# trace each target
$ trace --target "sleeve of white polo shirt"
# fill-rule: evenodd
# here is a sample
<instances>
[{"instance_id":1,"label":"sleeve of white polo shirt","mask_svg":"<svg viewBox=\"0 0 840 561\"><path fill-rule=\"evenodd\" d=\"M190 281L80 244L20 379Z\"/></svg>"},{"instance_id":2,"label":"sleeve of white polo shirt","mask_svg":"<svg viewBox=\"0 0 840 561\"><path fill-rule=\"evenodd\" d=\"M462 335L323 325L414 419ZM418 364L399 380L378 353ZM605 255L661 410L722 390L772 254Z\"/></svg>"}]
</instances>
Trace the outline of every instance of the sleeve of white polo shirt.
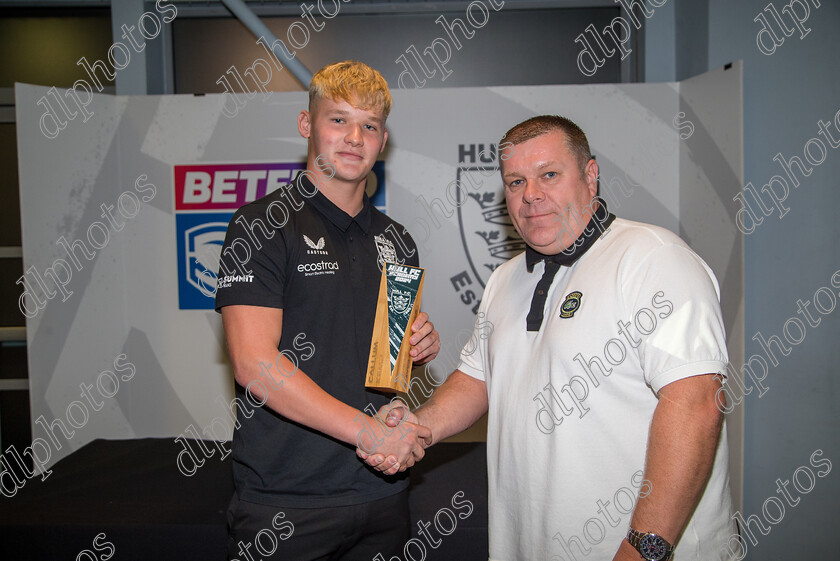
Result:
<instances>
[{"instance_id":1,"label":"sleeve of white polo shirt","mask_svg":"<svg viewBox=\"0 0 840 561\"><path fill-rule=\"evenodd\" d=\"M283 309L284 305L284 289L287 281L286 264L288 251L282 229L272 229L273 234L268 240L263 236L255 237L260 230L253 227L255 220L267 223L264 207L250 205L241 208L235 213L228 227L220 258L215 307L217 311L228 305L249 305ZM251 229L246 229L245 223L251 225ZM225 281L225 276L233 278ZM232 274L227 276L225 269Z\"/></svg>"},{"instance_id":2,"label":"sleeve of white polo shirt","mask_svg":"<svg viewBox=\"0 0 840 561\"><path fill-rule=\"evenodd\" d=\"M637 330L640 323L646 331L654 328L648 336L636 331L642 341L639 347L639 355L646 383L657 393L668 384L681 379L704 374L725 374L728 361L725 332L719 300L719 287L713 273L700 257L687 247L676 243L666 243L651 251L625 280L625 310ZM651 325L651 318L655 319L655 326Z\"/></svg>"},{"instance_id":3,"label":"sleeve of white polo shirt","mask_svg":"<svg viewBox=\"0 0 840 561\"><path fill-rule=\"evenodd\" d=\"M485 307L487 300L487 292L485 289L485 297L480 304L471 336L464 346L461 352L458 370L474 378L486 382L485 365L489 364L488 345L488 340L493 330L493 324L486 319Z\"/></svg>"}]
</instances>

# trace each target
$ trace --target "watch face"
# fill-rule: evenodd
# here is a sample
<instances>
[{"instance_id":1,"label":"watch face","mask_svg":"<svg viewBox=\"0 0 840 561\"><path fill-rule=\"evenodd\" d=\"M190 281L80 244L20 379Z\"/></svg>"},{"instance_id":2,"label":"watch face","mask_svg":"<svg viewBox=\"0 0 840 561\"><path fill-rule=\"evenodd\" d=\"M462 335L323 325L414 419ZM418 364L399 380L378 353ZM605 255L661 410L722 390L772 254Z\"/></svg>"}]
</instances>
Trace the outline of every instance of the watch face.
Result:
<instances>
[{"instance_id":1,"label":"watch face","mask_svg":"<svg viewBox=\"0 0 840 561\"><path fill-rule=\"evenodd\" d=\"M646 534L641 539L639 543L639 551L646 559L658 561L664 558L667 552L668 548L665 541L659 536L655 534Z\"/></svg>"}]
</instances>

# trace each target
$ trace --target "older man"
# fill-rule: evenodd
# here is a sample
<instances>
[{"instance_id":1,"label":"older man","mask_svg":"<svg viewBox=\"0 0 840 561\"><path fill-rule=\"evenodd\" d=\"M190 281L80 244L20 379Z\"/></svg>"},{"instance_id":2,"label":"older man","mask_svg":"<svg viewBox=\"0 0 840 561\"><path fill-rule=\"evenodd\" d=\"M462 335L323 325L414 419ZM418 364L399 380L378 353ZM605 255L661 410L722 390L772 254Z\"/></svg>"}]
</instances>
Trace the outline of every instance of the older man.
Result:
<instances>
[{"instance_id":1,"label":"older man","mask_svg":"<svg viewBox=\"0 0 840 561\"><path fill-rule=\"evenodd\" d=\"M493 327L489 337L478 333L462 354L461 364L426 404L410 415L400 407L391 415L431 427L433 443L463 430L488 411L488 453L490 558L499 561L552 560L665 560L675 554L680 561L715 561L733 532L723 419L715 399L728 360L717 283L709 267L679 237L659 227L615 218L597 196L598 165L591 156L586 136L577 125L562 117L539 116L514 126L502 139L500 162L510 219L527 244L526 251L498 268L488 281L478 313ZM397 470L395 458L359 453L368 463L389 474Z\"/></svg>"}]
</instances>

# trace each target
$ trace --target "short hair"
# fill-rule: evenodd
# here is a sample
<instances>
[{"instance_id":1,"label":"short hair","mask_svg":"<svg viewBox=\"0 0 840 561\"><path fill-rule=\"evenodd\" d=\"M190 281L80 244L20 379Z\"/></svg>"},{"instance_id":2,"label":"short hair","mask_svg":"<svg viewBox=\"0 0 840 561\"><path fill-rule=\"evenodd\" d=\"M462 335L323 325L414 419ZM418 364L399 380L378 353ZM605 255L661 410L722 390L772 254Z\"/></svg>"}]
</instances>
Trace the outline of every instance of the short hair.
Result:
<instances>
[{"instance_id":1,"label":"short hair","mask_svg":"<svg viewBox=\"0 0 840 561\"><path fill-rule=\"evenodd\" d=\"M341 100L345 101L356 107L367 110L373 109L381 110L386 119L390 112L392 100L387 82L378 71L359 61L342 61L325 66L314 75L309 86L309 106L311 110L315 101L326 98L336 101Z\"/></svg>"},{"instance_id":2,"label":"short hair","mask_svg":"<svg viewBox=\"0 0 840 561\"><path fill-rule=\"evenodd\" d=\"M577 161L581 176L585 175L586 166L592 156L586 135L578 125L565 117L554 115L541 115L529 119L514 126L505 133L500 142L500 146L505 142L515 145L522 143L542 135L558 130L564 132L568 148Z\"/></svg>"}]
</instances>

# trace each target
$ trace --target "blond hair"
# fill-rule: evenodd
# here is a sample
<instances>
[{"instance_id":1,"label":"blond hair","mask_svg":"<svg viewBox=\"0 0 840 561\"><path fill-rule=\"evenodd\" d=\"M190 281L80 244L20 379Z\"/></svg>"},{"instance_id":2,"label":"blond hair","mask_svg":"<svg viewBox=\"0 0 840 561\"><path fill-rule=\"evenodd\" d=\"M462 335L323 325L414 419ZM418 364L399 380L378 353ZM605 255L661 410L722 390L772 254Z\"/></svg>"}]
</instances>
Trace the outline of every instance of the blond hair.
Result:
<instances>
[{"instance_id":1,"label":"blond hair","mask_svg":"<svg viewBox=\"0 0 840 561\"><path fill-rule=\"evenodd\" d=\"M321 99L328 98L334 101L343 100L358 108L366 110L374 109L381 110L386 119L390 112L392 101L387 82L378 71L359 61L342 61L325 66L314 75L309 85L309 106L311 111L315 102Z\"/></svg>"}]
</instances>

